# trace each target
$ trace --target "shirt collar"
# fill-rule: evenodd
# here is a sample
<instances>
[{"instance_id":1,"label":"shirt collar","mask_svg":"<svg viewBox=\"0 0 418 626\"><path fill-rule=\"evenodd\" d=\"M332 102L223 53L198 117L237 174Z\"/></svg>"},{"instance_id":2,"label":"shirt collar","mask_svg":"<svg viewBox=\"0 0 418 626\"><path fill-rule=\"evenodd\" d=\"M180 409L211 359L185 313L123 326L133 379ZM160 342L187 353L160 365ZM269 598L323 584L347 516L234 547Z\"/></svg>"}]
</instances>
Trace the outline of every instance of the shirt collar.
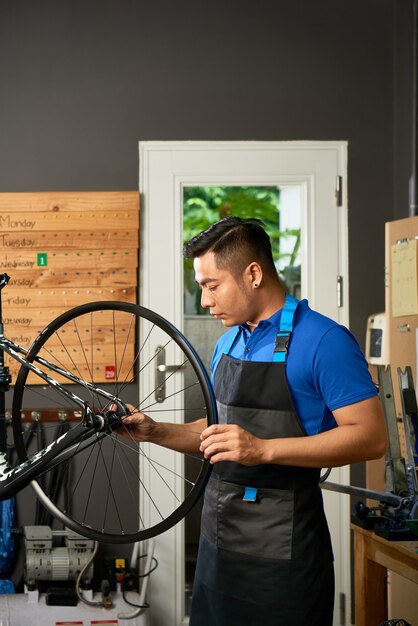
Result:
<instances>
[{"instance_id":1,"label":"shirt collar","mask_svg":"<svg viewBox=\"0 0 418 626\"><path fill-rule=\"evenodd\" d=\"M270 325L274 327L278 331L280 328L280 324L282 309L280 309L274 313L268 318L260 321L256 328L264 328ZM240 329L245 332L250 332L250 331L246 323L239 325Z\"/></svg>"}]
</instances>

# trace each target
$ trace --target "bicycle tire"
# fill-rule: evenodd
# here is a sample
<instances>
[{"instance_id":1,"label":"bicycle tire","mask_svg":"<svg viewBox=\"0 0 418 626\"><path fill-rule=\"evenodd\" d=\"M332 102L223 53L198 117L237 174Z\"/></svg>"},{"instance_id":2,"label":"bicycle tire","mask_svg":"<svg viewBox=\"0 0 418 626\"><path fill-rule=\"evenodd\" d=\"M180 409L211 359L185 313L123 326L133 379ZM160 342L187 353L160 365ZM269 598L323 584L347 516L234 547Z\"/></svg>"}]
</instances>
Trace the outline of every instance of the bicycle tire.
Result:
<instances>
[{"instance_id":1,"label":"bicycle tire","mask_svg":"<svg viewBox=\"0 0 418 626\"><path fill-rule=\"evenodd\" d=\"M164 417L172 412L180 423L206 416L208 426L217 421L216 404L208 375L198 355L182 333L158 314L141 306L122 302L95 302L76 307L57 317L36 337L25 359L46 371L37 359L42 358L73 374L96 389L103 389L126 404L125 396L138 392L139 402L133 404L156 420L167 421ZM91 539L112 543L128 543L148 539L166 531L183 519L201 496L211 471L211 465L198 454L185 455L148 443L138 443L121 434L121 429L115 428L91 435L60 454L57 461L72 467L72 489L70 497L64 503L62 492L52 499L52 487L42 487L38 479L31 483L43 505L65 526ZM67 412L81 410L57 392L57 384L36 380L25 366L21 366L15 384L12 413L12 425L16 450L20 462L25 462L30 454L25 445L23 415L36 404L57 405ZM176 371L167 375L168 397L163 404L150 399L155 390L151 384L155 358L147 362L144 355L149 354L152 336L182 359L181 369L186 366L184 377L193 378L193 385L183 384L181 375ZM100 395L80 385L65 385L92 405L96 413L104 413L110 408ZM104 382L103 367L114 373L115 380ZM191 407L187 397L192 387L194 396L192 402L197 404ZM180 476L180 469L187 465L188 476ZM102 339L106 332L111 339L107 342ZM106 366L113 352L114 362ZM51 377L56 377L56 373L48 371ZM204 411L204 415L195 415L200 410ZM53 473L53 464L47 468ZM104 352L104 360L98 358Z\"/></svg>"}]
</instances>

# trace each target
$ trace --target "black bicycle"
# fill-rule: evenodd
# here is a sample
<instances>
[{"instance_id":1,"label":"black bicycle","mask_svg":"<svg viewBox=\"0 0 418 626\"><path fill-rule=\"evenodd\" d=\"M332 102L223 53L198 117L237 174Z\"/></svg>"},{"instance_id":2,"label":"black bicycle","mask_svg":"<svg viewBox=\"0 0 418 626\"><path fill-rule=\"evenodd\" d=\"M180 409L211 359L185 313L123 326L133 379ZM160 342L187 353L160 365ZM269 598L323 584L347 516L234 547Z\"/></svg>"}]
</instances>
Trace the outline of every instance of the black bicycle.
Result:
<instances>
[{"instance_id":1,"label":"black bicycle","mask_svg":"<svg viewBox=\"0 0 418 626\"><path fill-rule=\"evenodd\" d=\"M1 291L9 282L8 274L0 274L0 499L8 499L31 482L42 504L67 527L91 539L114 543L128 543L147 539L167 530L182 519L198 500L210 475L210 465L200 454L182 454L147 443L137 443L130 435L122 419L131 412L132 402L127 399L134 389L136 399L134 406L157 420L181 423L206 416L208 426L216 421L216 403L206 370L192 346L176 328L156 313L137 305L119 302L97 302L81 305L61 315L45 327L27 350L4 336L1 303ZM42 449L30 456L27 415L38 416L38 406L46 407L40 411L55 413L55 421L78 420L75 425L62 434L50 437ZM9 369L5 364L5 354L21 364L14 386L11 412L14 445L19 462L10 467L8 456L5 398L11 383ZM176 359L177 367L161 366L161 357L167 351ZM103 363L108 363L109 381L102 380ZM158 347L151 356L145 347L156 340ZM61 473L62 488L57 489L55 477L58 467Z\"/></svg>"}]
</instances>

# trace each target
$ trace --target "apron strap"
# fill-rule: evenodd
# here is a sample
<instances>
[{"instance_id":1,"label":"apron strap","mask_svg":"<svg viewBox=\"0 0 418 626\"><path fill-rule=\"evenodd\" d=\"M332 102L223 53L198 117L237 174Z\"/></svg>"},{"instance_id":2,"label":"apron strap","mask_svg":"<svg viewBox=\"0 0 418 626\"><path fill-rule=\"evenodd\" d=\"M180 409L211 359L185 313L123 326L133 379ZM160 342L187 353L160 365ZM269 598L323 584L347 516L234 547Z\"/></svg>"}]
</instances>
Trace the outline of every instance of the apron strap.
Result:
<instances>
[{"instance_id":1,"label":"apron strap","mask_svg":"<svg viewBox=\"0 0 418 626\"><path fill-rule=\"evenodd\" d=\"M282 312L279 330L277 334L276 339L273 357L273 362L285 362L287 356L287 352L290 335L293 329L293 324L294 314L299 303L299 300L288 294L286 294L285 303Z\"/></svg>"},{"instance_id":2,"label":"apron strap","mask_svg":"<svg viewBox=\"0 0 418 626\"><path fill-rule=\"evenodd\" d=\"M277 334L273 357L273 362L285 362L287 354L287 350L290 334L293 329L293 320L295 311L300 301L289 294L286 294L284 308L283 306L279 330ZM238 326L235 333L232 333L230 340L225 345L221 353L228 355L234 344L240 330L239 326Z\"/></svg>"}]
</instances>

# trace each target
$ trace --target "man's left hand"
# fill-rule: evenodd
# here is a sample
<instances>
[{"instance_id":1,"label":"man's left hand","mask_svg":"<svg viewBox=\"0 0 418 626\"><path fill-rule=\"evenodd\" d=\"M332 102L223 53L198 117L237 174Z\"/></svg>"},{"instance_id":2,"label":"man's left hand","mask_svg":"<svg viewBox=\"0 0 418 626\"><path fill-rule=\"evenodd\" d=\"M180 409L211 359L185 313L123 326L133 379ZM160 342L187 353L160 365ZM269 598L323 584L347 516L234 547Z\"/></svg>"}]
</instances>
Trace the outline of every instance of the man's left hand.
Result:
<instances>
[{"instance_id":1,"label":"man's left hand","mask_svg":"<svg viewBox=\"0 0 418 626\"><path fill-rule=\"evenodd\" d=\"M223 461L232 461L243 465L250 466L257 465L264 462L263 457L264 447L265 441L256 437L249 432L236 425L230 424L214 424L203 431L201 435L201 441L200 450L204 455L212 464Z\"/></svg>"}]
</instances>

